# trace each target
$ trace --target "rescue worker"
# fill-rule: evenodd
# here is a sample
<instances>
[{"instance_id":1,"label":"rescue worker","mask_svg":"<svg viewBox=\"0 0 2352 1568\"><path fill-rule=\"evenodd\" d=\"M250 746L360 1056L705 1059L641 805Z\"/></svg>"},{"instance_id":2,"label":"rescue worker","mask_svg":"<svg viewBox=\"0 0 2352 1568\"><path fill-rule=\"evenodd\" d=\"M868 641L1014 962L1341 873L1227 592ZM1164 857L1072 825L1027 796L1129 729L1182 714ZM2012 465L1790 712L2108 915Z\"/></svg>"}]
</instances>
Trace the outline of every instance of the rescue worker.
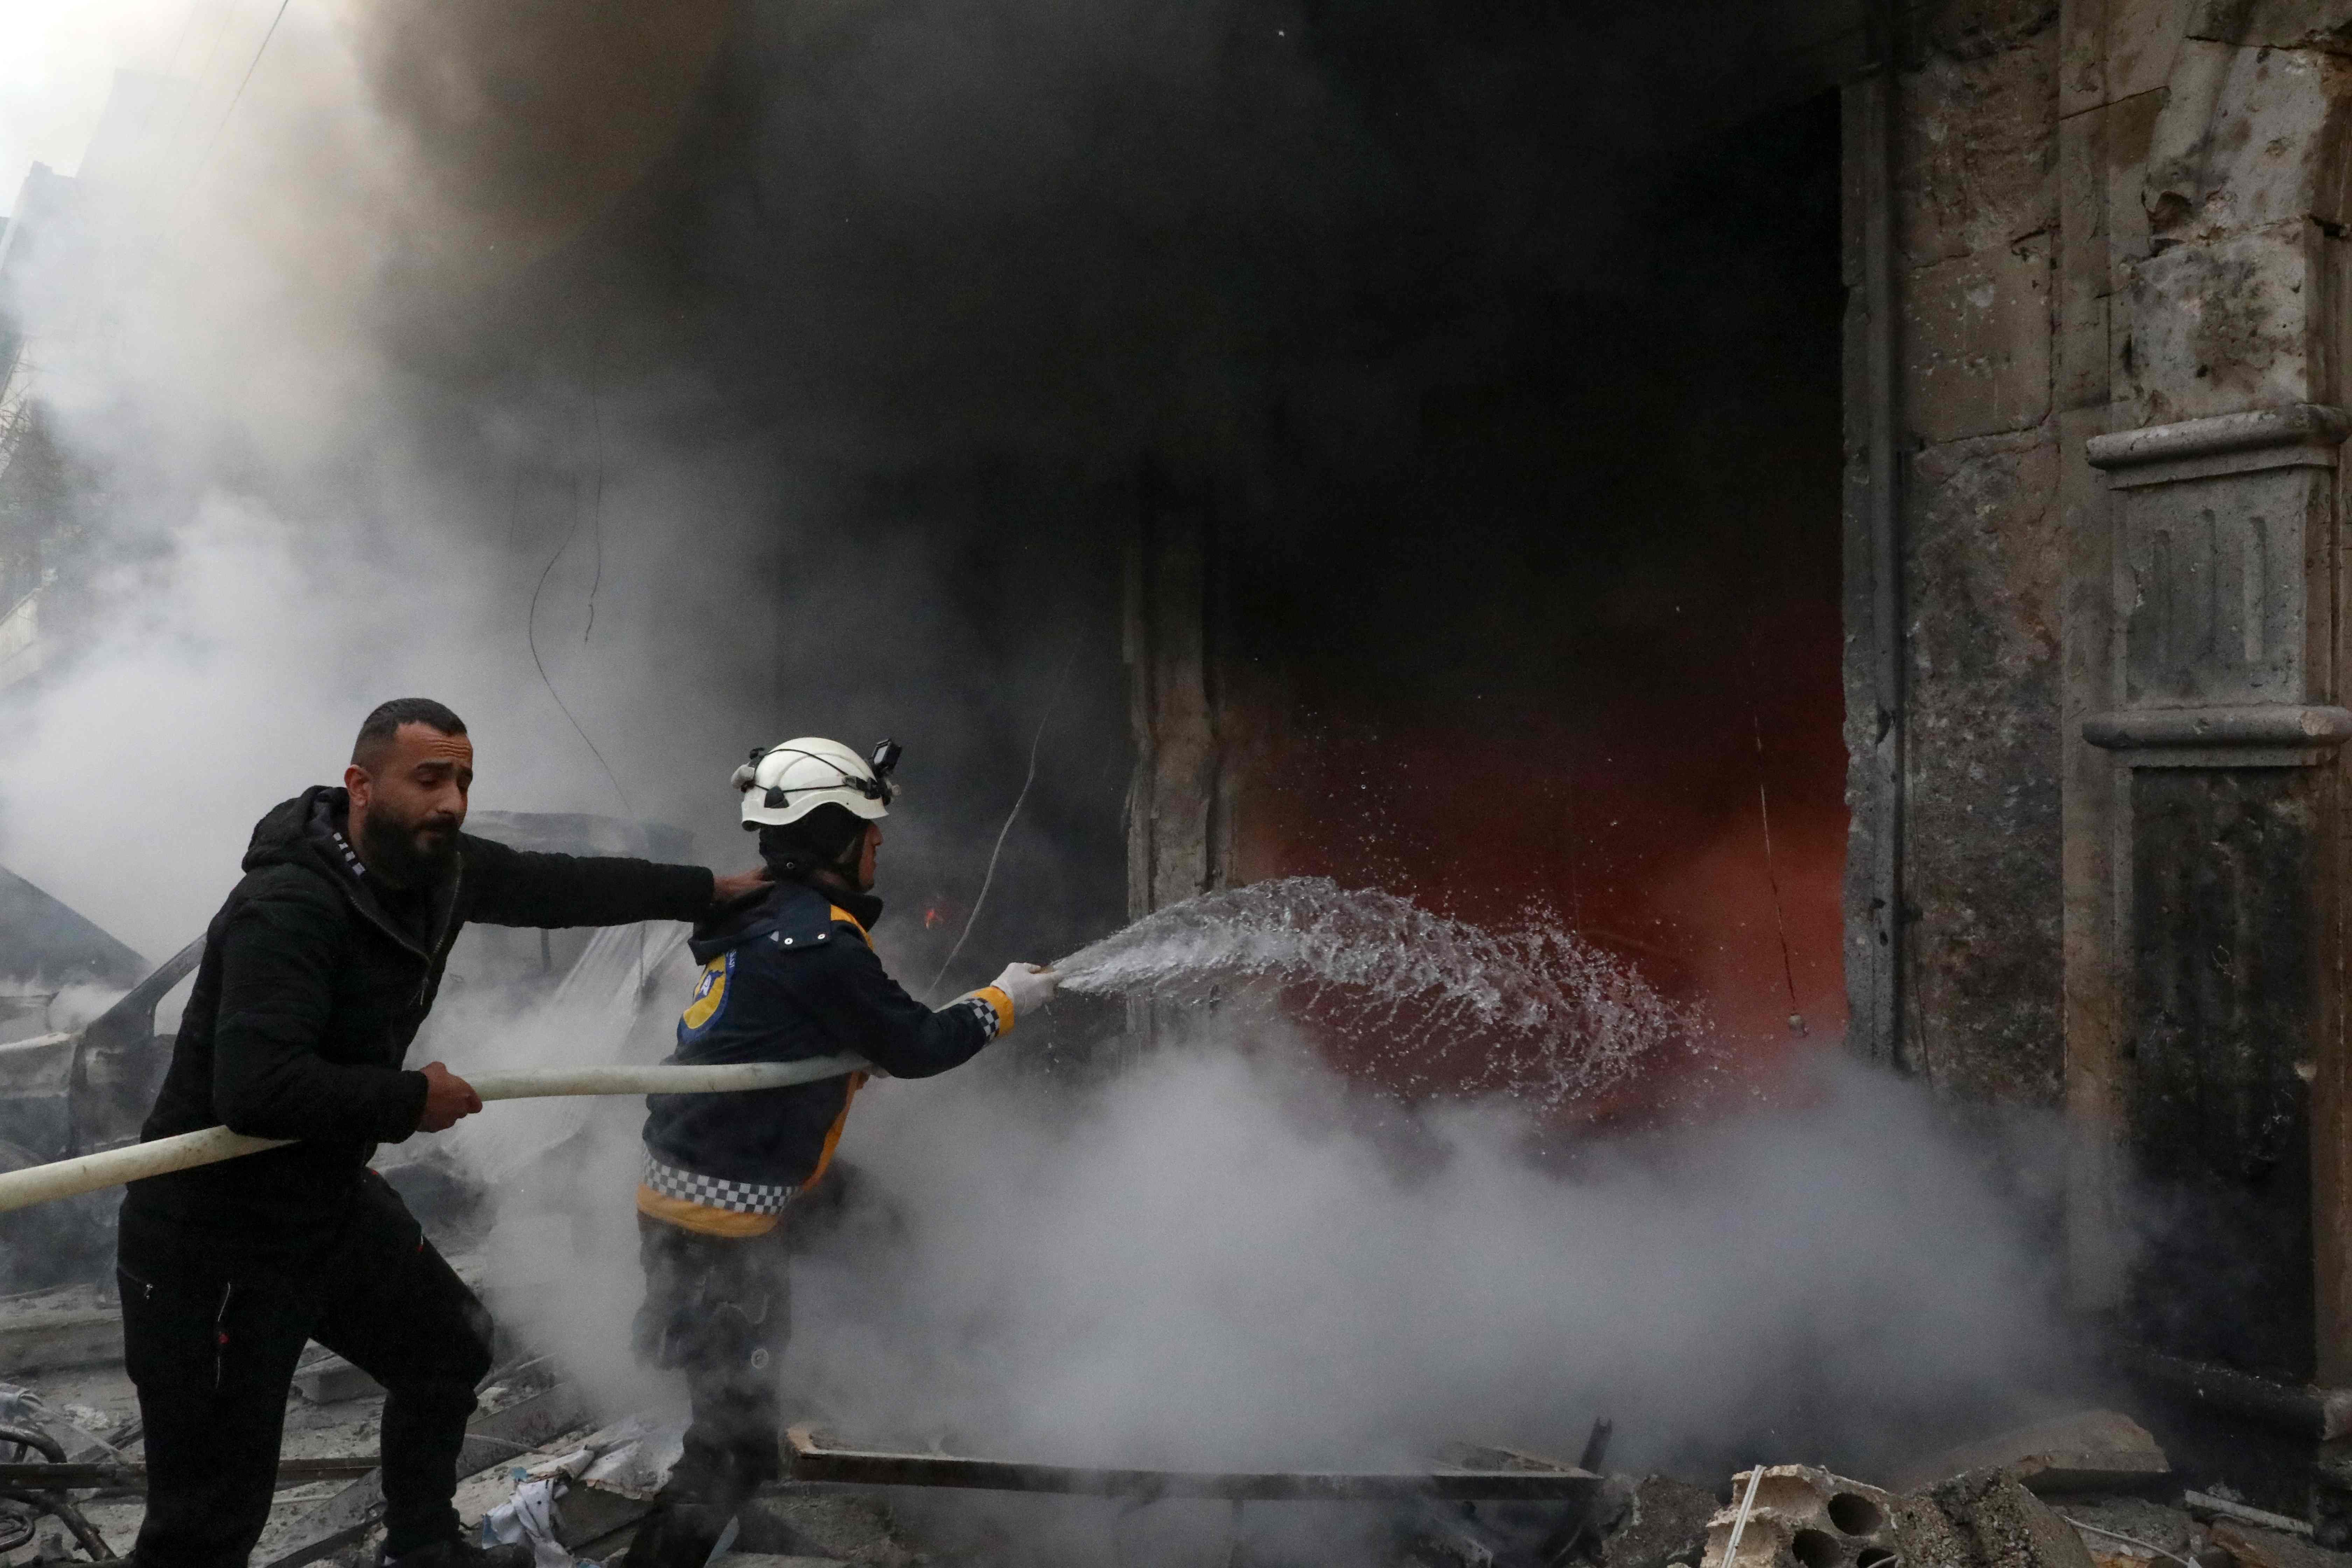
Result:
<instances>
[{"instance_id":1,"label":"rescue worker","mask_svg":"<svg viewBox=\"0 0 2352 1568\"><path fill-rule=\"evenodd\" d=\"M467 921L559 928L692 919L765 887L764 871L719 878L704 868L520 852L462 833L475 760L464 722L437 701L405 698L380 705L362 725L341 787L316 786L270 810L255 827L238 883L213 921L166 1074L142 1137L151 1141L223 1123L238 1133L295 1141L287 1146L131 1184L119 1215L118 1258L127 1368L141 1404L150 1488L134 1557L144 1568L243 1568L271 1509L286 1399L299 1354L313 1338L385 1385L381 1436L386 1559L403 1568L529 1568L529 1549L464 1544L450 1499L476 1386L492 1364L489 1318L369 1163L376 1145L447 1128L482 1101L439 1061L407 1069L403 1059L433 1004L452 943Z\"/></svg>"},{"instance_id":2,"label":"rescue worker","mask_svg":"<svg viewBox=\"0 0 2352 1568\"><path fill-rule=\"evenodd\" d=\"M826 1171L863 1074L787 1088L722 1095L648 1097L646 1173L636 1197L646 1296L635 1325L637 1353L655 1365L685 1372L692 1406L681 1459L633 1545L625 1568L701 1568L744 1500L781 1472L777 1366L790 1329L782 1211ZM956 1067L1050 1000L1058 980L1045 968L1014 963L990 985L933 1011L913 998L884 971L869 935L884 907L872 891L898 747L886 741L869 760L833 740L803 737L756 752L732 780L775 885L764 899L708 917L692 935L691 952L704 966L678 1026L674 1063L778 1062L854 1052L890 1077L924 1078Z\"/></svg>"}]
</instances>

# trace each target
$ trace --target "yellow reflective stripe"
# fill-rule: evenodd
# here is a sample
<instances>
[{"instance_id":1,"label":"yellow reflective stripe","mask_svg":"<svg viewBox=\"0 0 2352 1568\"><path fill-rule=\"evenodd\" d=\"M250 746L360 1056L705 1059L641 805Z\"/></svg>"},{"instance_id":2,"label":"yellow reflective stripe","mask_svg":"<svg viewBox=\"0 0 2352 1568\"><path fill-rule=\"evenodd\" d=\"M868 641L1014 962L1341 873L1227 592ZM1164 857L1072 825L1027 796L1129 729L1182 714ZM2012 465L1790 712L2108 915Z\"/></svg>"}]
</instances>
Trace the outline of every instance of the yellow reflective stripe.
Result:
<instances>
[{"instance_id":1,"label":"yellow reflective stripe","mask_svg":"<svg viewBox=\"0 0 2352 1568\"><path fill-rule=\"evenodd\" d=\"M1008 994L992 984L971 994L987 1003L996 1016L999 1034L1010 1031L1013 1026L1015 1014L1013 1004Z\"/></svg>"},{"instance_id":2,"label":"yellow reflective stripe","mask_svg":"<svg viewBox=\"0 0 2352 1568\"><path fill-rule=\"evenodd\" d=\"M641 1183L636 1191L635 1207L641 1214L692 1232L723 1237L748 1237L766 1235L781 1222L781 1214L747 1213L708 1206L661 1194Z\"/></svg>"},{"instance_id":3,"label":"yellow reflective stripe","mask_svg":"<svg viewBox=\"0 0 2352 1568\"><path fill-rule=\"evenodd\" d=\"M871 938L865 926L853 914L838 906L830 906L830 918L836 922L845 922L852 926L870 948Z\"/></svg>"},{"instance_id":4,"label":"yellow reflective stripe","mask_svg":"<svg viewBox=\"0 0 2352 1568\"><path fill-rule=\"evenodd\" d=\"M828 1169L844 1130L850 1105L858 1090L867 1079L866 1073L857 1072L846 1076L844 1104L828 1131L817 1163L801 1186L803 1191L814 1186Z\"/></svg>"}]
</instances>

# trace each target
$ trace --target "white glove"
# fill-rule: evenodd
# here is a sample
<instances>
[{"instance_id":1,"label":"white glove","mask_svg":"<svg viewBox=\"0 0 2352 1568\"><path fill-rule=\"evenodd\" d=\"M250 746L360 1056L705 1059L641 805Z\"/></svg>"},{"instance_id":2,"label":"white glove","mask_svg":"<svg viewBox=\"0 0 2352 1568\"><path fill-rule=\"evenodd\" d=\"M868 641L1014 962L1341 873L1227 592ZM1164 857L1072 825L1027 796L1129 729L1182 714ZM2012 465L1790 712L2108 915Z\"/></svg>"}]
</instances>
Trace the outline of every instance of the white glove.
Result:
<instances>
[{"instance_id":1,"label":"white glove","mask_svg":"<svg viewBox=\"0 0 2352 1568\"><path fill-rule=\"evenodd\" d=\"M1012 1000L1015 1023L1045 1005L1055 994L1060 978L1045 967L1017 962L1010 965L991 984Z\"/></svg>"}]
</instances>

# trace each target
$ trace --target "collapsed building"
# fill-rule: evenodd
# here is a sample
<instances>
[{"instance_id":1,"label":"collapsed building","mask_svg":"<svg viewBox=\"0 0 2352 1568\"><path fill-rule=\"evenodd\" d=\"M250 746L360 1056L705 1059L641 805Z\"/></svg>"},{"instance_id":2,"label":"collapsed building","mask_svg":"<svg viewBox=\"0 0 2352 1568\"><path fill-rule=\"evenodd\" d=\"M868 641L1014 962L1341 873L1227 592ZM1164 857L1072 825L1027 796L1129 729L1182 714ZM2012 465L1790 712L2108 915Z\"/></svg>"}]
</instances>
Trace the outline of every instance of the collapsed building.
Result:
<instances>
[{"instance_id":1,"label":"collapsed building","mask_svg":"<svg viewBox=\"0 0 2352 1568\"><path fill-rule=\"evenodd\" d=\"M1009 868L1010 899L1066 942L1208 890L1298 874L1397 887L1464 919L1549 909L1769 1060L1830 1041L1930 1084L1960 1115L2056 1112L2066 1290L2168 1442L2260 1457L2267 1505L2304 1511L2305 1465L2352 1378L2352 1058L2346 1041L2340 499L2352 12L2321 0L1794 0L1708 12L1709 43L1675 55L1636 21L1245 5L1184 33L1185 69L1115 75L1085 136L993 113L1069 58L952 100L1003 142L957 161L939 117L895 100L873 126L827 104L909 58L863 6L782 18L689 6L653 43L662 85L611 114L616 130L499 231L522 257L417 324L415 359L488 405L528 408L533 378L590 363L692 367L704 391L642 416L717 429L801 474L839 521L826 552L762 567L823 596L942 540L950 567L871 588L874 621L925 630L875 655L880 675L992 700L965 672L1015 667L1001 627L928 608L1005 541L1054 563L1073 591L1048 618L1073 690L1034 811L1086 846L1052 871ZM39 319L22 297L0 348L0 684L47 679L70 646L79 519L33 386ZM392 38L373 58L440 176L521 189L579 142L520 115L594 121L583 98L496 49L484 78L523 82L483 126L455 112ZM977 741L951 753L944 834L985 842L1022 770ZM513 528L535 557L558 548L587 457L572 450L518 479ZM0 243L0 287L68 219L70 181L37 169ZM1286 95L1302 71L1345 108L1340 152ZM774 529L772 500L720 498L716 529ZM941 875L942 958L978 864ZM1026 157L1063 182L1050 200L993 175ZM1638 1121L1671 1084L1588 1112ZM1033 708L995 703L995 731L1026 738ZM1139 1050L1156 1022L1144 1011L1104 1051ZM774 634L780 671L808 654L789 626ZM583 37L592 84L613 40ZM112 947L93 977L133 981Z\"/></svg>"}]
</instances>

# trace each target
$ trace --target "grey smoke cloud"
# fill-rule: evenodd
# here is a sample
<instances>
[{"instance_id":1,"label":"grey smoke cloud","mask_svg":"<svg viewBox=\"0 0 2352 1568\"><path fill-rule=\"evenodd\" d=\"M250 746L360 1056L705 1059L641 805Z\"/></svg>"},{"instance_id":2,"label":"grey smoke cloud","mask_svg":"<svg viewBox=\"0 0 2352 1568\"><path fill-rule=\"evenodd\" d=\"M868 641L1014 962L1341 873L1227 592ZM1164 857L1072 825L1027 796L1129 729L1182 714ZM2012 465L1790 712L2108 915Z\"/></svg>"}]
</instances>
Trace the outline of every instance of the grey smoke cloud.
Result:
<instances>
[{"instance_id":1,"label":"grey smoke cloud","mask_svg":"<svg viewBox=\"0 0 2352 1568\"><path fill-rule=\"evenodd\" d=\"M2048 1117L1963 1134L1921 1089L1831 1054L1810 1060L1709 1121L1641 1133L1562 1135L1505 1097L1405 1109L1346 1084L1275 1017L1191 1008L1162 1047L1082 1086L1040 1074L1035 1034L1014 1030L971 1068L930 1081L872 1083L857 1099L840 1151L852 1184L837 1226L814 1232L794 1264L793 1339L782 1373L789 1418L819 1420L848 1441L1079 1464L1212 1468L1412 1468L1460 1439L1574 1457L1596 1416L1617 1422L1611 1466L1712 1481L1758 1456L1801 1456L1868 1479L1954 1440L2066 1408L2074 1392L2042 1224L2059 1134ZM501 1193L490 1260L499 1300L615 1406L677 1409L679 1389L632 1362L639 1110L633 1102L551 1109L528 1126L486 1114L447 1142ZM1174 1510L1163 1559L1106 1506L979 1497L900 1499L943 1543L1010 1535L1039 1562L1100 1562L1110 1531L1145 1560L1172 1562L1223 1527L1222 1510ZM547 1008L501 1037L459 1008L436 1023L473 1038L504 1037L497 1064L557 1058L582 1031L629 1059L658 1055L691 966L673 965L633 1025L612 1010ZM572 1137L566 1200L518 1184L517 1151ZM1261 1526L1306 1531L1336 1563L1378 1515L1291 1519Z\"/></svg>"},{"instance_id":2,"label":"grey smoke cloud","mask_svg":"<svg viewBox=\"0 0 2352 1568\"><path fill-rule=\"evenodd\" d=\"M1433 1107L1399 1158L1397 1129L1368 1131L1367 1106L1270 1027L1208 1028L1087 1094L1055 1097L1014 1071L880 1089L862 1101L845 1147L905 1228L863 1236L806 1261L787 1387L852 1430L957 1436L997 1452L1075 1462L1300 1468L1423 1461L1449 1438L1517 1444L1572 1456L1595 1415L1620 1423L1616 1463L1640 1468L1757 1444L1864 1466L1917 1450L1944 1428L2015 1413L2056 1352L2045 1264L2029 1230L1921 1092L1832 1058L1742 1115L1653 1138L1589 1143L1567 1164L1530 1158L1531 1127L1506 1102Z\"/></svg>"}]
</instances>

